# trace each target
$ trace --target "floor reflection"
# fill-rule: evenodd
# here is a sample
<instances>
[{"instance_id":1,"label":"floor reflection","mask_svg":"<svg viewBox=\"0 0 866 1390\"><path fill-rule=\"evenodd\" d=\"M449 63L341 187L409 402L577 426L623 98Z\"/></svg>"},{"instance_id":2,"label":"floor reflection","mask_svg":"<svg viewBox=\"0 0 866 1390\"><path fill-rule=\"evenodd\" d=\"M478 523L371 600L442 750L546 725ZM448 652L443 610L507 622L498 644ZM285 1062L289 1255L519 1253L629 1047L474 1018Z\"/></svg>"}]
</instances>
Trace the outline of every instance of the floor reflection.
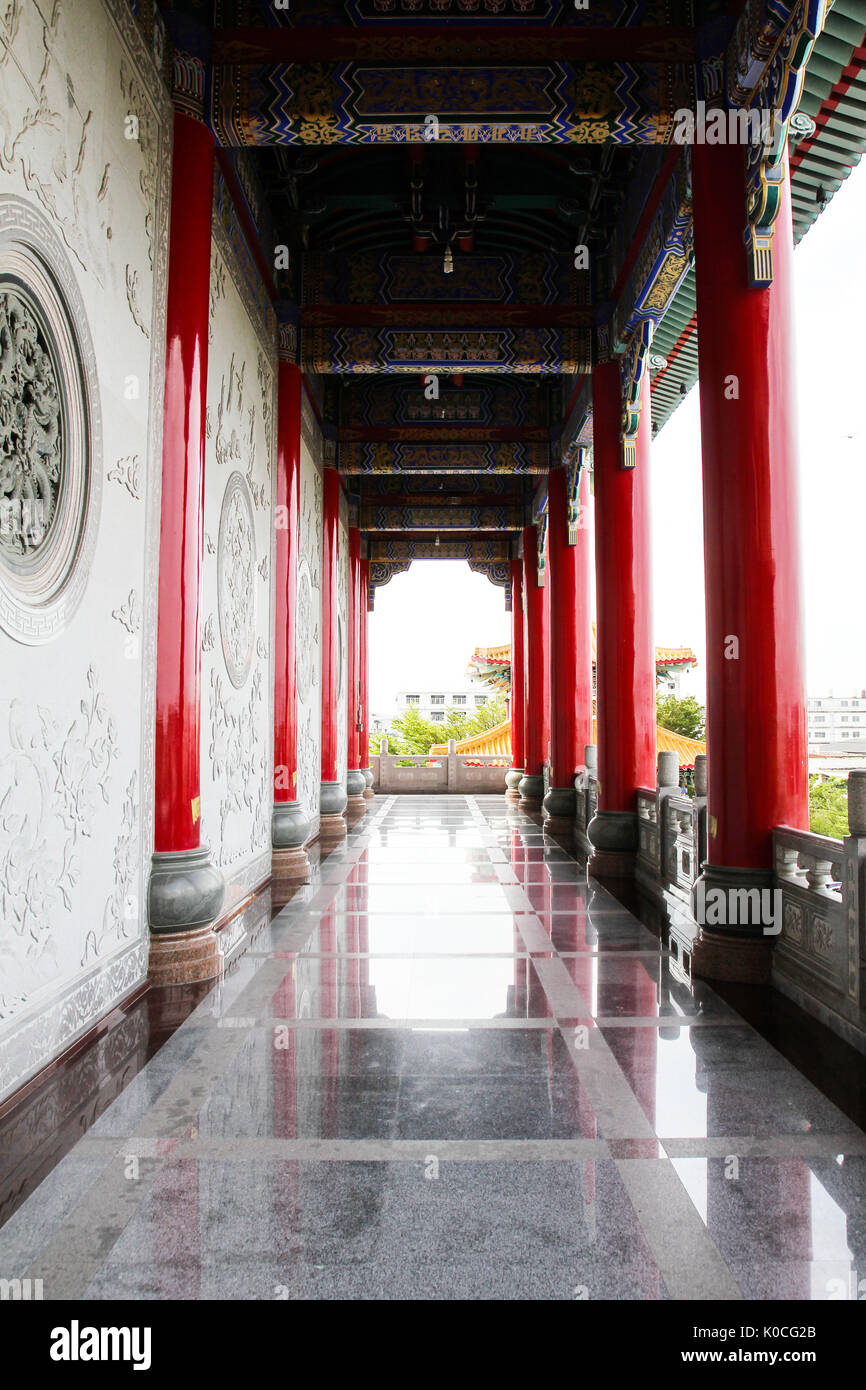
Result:
<instances>
[{"instance_id":1,"label":"floor reflection","mask_svg":"<svg viewBox=\"0 0 866 1390\"><path fill-rule=\"evenodd\" d=\"M271 1298L276 1287L303 1298L563 1298L584 1287L592 1298L832 1298L865 1274L862 1207L866 1137L853 1116L718 992L675 975L660 940L531 821L495 798L379 798L341 844L313 856L313 876L276 913L263 903L233 967L174 1030L169 1010L163 1020L164 1044L147 1062L149 1031L131 1028L116 1057L128 1083L91 1111L80 1141L56 1167L35 1162L25 1190L42 1183L0 1233L3 1268L44 1279L52 1297ZM123 1179L120 1155L140 1161L143 1176L134 1189Z\"/></svg>"}]
</instances>

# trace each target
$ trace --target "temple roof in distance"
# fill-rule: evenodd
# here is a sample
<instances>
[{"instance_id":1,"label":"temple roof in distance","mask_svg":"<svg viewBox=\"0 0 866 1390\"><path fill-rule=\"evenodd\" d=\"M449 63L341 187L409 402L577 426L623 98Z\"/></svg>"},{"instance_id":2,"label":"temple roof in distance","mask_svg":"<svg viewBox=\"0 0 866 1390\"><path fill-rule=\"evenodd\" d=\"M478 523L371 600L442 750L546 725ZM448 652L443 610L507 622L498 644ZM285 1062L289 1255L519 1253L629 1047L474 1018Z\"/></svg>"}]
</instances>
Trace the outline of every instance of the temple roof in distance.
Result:
<instances>
[{"instance_id":1,"label":"temple roof in distance","mask_svg":"<svg viewBox=\"0 0 866 1390\"><path fill-rule=\"evenodd\" d=\"M504 644L498 646L478 647L473 651L467 671L469 676L482 682L494 691L507 692L510 688L511 644ZM656 672L689 669L697 664L697 658L693 650L687 647L656 647ZM596 665L596 626L592 623L592 661Z\"/></svg>"}]
</instances>

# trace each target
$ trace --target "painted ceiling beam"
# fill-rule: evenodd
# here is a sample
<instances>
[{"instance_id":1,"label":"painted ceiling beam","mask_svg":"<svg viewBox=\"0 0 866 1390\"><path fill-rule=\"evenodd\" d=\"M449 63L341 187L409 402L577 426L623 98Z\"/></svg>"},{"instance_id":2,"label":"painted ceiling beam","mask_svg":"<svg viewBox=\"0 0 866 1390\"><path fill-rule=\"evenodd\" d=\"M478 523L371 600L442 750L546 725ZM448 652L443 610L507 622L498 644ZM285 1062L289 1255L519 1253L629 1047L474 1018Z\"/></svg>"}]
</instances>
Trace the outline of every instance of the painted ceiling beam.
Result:
<instances>
[{"instance_id":1,"label":"painted ceiling beam","mask_svg":"<svg viewBox=\"0 0 866 1390\"><path fill-rule=\"evenodd\" d=\"M459 531L487 532L520 531L524 524L524 506L419 506L413 501L411 506L375 506L362 504L359 511L359 525L363 532Z\"/></svg>"},{"instance_id":2,"label":"painted ceiling beam","mask_svg":"<svg viewBox=\"0 0 866 1390\"><path fill-rule=\"evenodd\" d=\"M491 442L484 444L442 444L431 442L420 444L342 444L338 446L337 463L343 475L420 473L429 474L467 473L484 474L542 474L548 471L550 459L550 444L499 443Z\"/></svg>"},{"instance_id":3,"label":"painted ceiling beam","mask_svg":"<svg viewBox=\"0 0 866 1390\"><path fill-rule=\"evenodd\" d=\"M508 561L511 556L511 542L505 538L501 540L448 537L437 545L435 535L427 537L379 538L372 536L369 541L369 556L371 563L398 562L426 558L459 559L482 561Z\"/></svg>"},{"instance_id":4,"label":"painted ceiling beam","mask_svg":"<svg viewBox=\"0 0 866 1390\"><path fill-rule=\"evenodd\" d=\"M549 304L468 304L443 300L435 303L363 304L329 304L309 305L301 308L301 325L303 329L338 326L385 327L404 329L439 330L445 328L463 328L496 330L504 325L526 327L573 327L586 326L592 324L592 309L588 306Z\"/></svg>"},{"instance_id":5,"label":"painted ceiling beam","mask_svg":"<svg viewBox=\"0 0 866 1390\"><path fill-rule=\"evenodd\" d=\"M222 145L328 145L453 143L666 145L672 136L676 110L694 106L696 74L692 63L597 62L588 69L563 61L522 59L517 66L469 64L453 68L431 60L406 67L382 63L269 64L257 67L219 64L212 69L210 124Z\"/></svg>"},{"instance_id":6,"label":"painted ceiling beam","mask_svg":"<svg viewBox=\"0 0 866 1390\"><path fill-rule=\"evenodd\" d=\"M244 66L282 63L371 61L464 63L490 59L499 62L523 62L529 60L609 61L690 63L696 61L695 31L689 27L669 25L623 26L555 26L485 27L469 24L434 30L410 26L369 27L223 28L214 30L212 51L214 63Z\"/></svg>"},{"instance_id":7,"label":"painted ceiling beam","mask_svg":"<svg viewBox=\"0 0 866 1390\"><path fill-rule=\"evenodd\" d=\"M441 428L426 422L417 426L396 426L340 427L337 433L338 444L361 443L379 444L404 442L419 444L443 444L484 443L488 441L519 443L546 443L549 439L549 430L546 426L526 427L467 426L457 427L443 424Z\"/></svg>"}]
</instances>

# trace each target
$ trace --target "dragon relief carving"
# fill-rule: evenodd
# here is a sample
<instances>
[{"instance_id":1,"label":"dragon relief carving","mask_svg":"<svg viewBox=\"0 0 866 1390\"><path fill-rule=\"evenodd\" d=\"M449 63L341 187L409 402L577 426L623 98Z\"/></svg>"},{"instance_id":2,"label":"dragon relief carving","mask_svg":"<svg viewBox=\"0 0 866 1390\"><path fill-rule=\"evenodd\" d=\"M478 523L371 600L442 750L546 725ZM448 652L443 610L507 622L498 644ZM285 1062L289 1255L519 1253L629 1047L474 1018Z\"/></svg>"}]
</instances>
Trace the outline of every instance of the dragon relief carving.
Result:
<instances>
[{"instance_id":1,"label":"dragon relief carving","mask_svg":"<svg viewBox=\"0 0 866 1390\"><path fill-rule=\"evenodd\" d=\"M86 674L86 690L72 723L66 728L49 708L14 698L8 706L8 749L0 763L0 1018L10 1017L40 984L57 974L59 912L71 913L80 871L79 856L81 841L93 834L100 805L108 805L112 765L118 754L116 725L106 706L97 673L91 665Z\"/></svg>"},{"instance_id":2,"label":"dragon relief carving","mask_svg":"<svg viewBox=\"0 0 866 1390\"><path fill-rule=\"evenodd\" d=\"M21 558L39 549L51 527L63 482L63 439L61 395L49 345L31 307L18 295L5 289L0 292L0 553Z\"/></svg>"}]
</instances>

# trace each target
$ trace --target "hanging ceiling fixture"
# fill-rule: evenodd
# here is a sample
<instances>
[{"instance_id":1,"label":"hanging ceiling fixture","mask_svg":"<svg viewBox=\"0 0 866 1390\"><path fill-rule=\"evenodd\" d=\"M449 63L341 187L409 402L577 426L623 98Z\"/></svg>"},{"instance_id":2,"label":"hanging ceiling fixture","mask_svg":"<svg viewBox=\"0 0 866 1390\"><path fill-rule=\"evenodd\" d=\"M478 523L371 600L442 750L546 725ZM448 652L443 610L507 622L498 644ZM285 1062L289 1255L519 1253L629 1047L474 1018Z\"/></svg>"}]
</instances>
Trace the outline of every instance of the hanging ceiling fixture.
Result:
<instances>
[{"instance_id":1,"label":"hanging ceiling fixture","mask_svg":"<svg viewBox=\"0 0 866 1390\"><path fill-rule=\"evenodd\" d=\"M445 248L443 264L443 271L446 275L452 273L454 267L452 249L449 241Z\"/></svg>"}]
</instances>

